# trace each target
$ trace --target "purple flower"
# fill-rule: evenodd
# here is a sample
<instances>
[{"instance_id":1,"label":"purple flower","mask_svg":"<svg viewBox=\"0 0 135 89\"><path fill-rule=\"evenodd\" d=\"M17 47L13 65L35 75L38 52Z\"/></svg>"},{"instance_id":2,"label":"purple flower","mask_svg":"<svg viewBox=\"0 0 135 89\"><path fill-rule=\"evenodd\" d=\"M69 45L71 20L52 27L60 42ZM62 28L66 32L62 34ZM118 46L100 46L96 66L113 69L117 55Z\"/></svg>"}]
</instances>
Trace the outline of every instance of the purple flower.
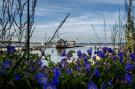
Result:
<instances>
[{"instance_id":1,"label":"purple flower","mask_svg":"<svg viewBox=\"0 0 135 89\"><path fill-rule=\"evenodd\" d=\"M21 75L15 74L15 80L19 81L21 79L20 76Z\"/></svg>"},{"instance_id":2,"label":"purple flower","mask_svg":"<svg viewBox=\"0 0 135 89\"><path fill-rule=\"evenodd\" d=\"M88 55L91 56L92 56L92 48L88 49L90 50L87 50Z\"/></svg>"},{"instance_id":3,"label":"purple flower","mask_svg":"<svg viewBox=\"0 0 135 89\"><path fill-rule=\"evenodd\" d=\"M112 60L116 60L117 58L117 56L115 55L113 55L111 56Z\"/></svg>"},{"instance_id":4,"label":"purple flower","mask_svg":"<svg viewBox=\"0 0 135 89\"><path fill-rule=\"evenodd\" d=\"M133 82L133 78L131 74L127 73L125 76L125 80L127 80L127 83L130 84Z\"/></svg>"},{"instance_id":5,"label":"purple flower","mask_svg":"<svg viewBox=\"0 0 135 89\"><path fill-rule=\"evenodd\" d=\"M33 66L32 66L28 69L31 71L35 71L37 69Z\"/></svg>"},{"instance_id":6,"label":"purple flower","mask_svg":"<svg viewBox=\"0 0 135 89\"><path fill-rule=\"evenodd\" d=\"M10 53L14 53L15 51L15 47L13 46L7 46L7 52Z\"/></svg>"},{"instance_id":7,"label":"purple flower","mask_svg":"<svg viewBox=\"0 0 135 89\"><path fill-rule=\"evenodd\" d=\"M43 64L42 61L42 59L40 59L37 64L40 66Z\"/></svg>"},{"instance_id":8,"label":"purple flower","mask_svg":"<svg viewBox=\"0 0 135 89\"><path fill-rule=\"evenodd\" d=\"M82 56L83 60L86 61L88 60L88 58L87 54L83 53Z\"/></svg>"},{"instance_id":9,"label":"purple flower","mask_svg":"<svg viewBox=\"0 0 135 89\"><path fill-rule=\"evenodd\" d=\"M11 61L7 60L4 60L2 64L4 66L2 67L6 69L11 67Z\"/></svg>"},{"instance_id":10,"label":"purple flower","mask_svg":"<svg viewBox=\"0 0 135 89\"><path fill-rule=\"evenodd\" d=\"M66 73L70 75L71 73L72 75L73 69L72 68L67 68Z\"/></svg>"},{"instance_id":11,"label":"purple flower","mask_svg":"<svg viewBox=\"0 0 135 89\"><path fill-rule=\"evenodd\" d=\"M96 56L93 56L93 60L96 60Z\"/></svg>"},{"instance_id":12,"label":"purple flower","mask_svg":"<svg viewBox=\"0 0 135 89\"><path fill-rule=\"evenodd\" d=\"M81 61L77 59L77 64L80 65L81 63Z\"/></svg>"},{"instance_id":13,"label":"purple flower","mask_svg":"<svg viewBox=\"0 0 135 89\"><path fill-rule=\"evenodd\" d=\"M90 70L90 64L87 60L85 63L85 68L88 73Z\"/></svg>"},{"instance_id":14,"label":"purple flower","mask_svg":"<svg viewBox=\"0 0 135 89\"><path fill-rule=\"evenodd\" d=\"M112 80L111 80L106 83L102 83L101 88L102 89L108 89L109 86L112 86Z\"/></svg>"},{"instance_id":15,"label":"purple flower","mask_svg":"<svg viewBox=\"0 0 135 89\"><path fill-rule=\"evenodd\" d=\"M109 53L113 53L113 50L110 48L108 48L108 51Z\"/></svg>"},{"instance_id":16,"label":"purple flower","mask_svg":"<svg viewBox=\"0 0 135 89\"><path fill-rule=\"evenodd\" d=\"M44 73L40 72L35 75L35 79L37 80L39 85L43 85L46 86L48 82L48 75Z\"/></svg>"},{"instance_id":17,"label":"purple flower","mask_svg":"<svg viewBox=\"0 0 135 89\"><path fill-rule=\"evenodd\" d=\"M106 53L108 49L108 47L103 47L102 50L105 54Z\"/></svg>"},{"instance_id":18,"label":"purple flower","mask_svg":"<svg viewBox=\"0 0 135 89\"><path fill-rule=\"evenodd\" d=\"M123 52L119 52L118 54L120 62L121 63L123 63L123 59L124 53Z\"/></svg>"},{"instance_id":19,"label":"purple flower","mask_svg":"<svg viewBox=\"0 0 135 89\"><path fill-rule=\"evenodd\" d=\"M48 86L43 86L43 89L57 89L56 86L57 85L51 84L46 85Z\"/></svg>"},{"instance_id":20,"label":"purple flower","mask_svg":"<svg viewBox=\"0 0 135 89\"><path fill-rule=\"evenodd\" d=\"M81 65L77 65L76 69L79 71L83 70L82 69L82 66Z\"/></svg>"},{"instance_id":21,"label":"purple flower","mask_svg":"<svg viewBox=\"0 0 135 89\"><path fill-rule=\"evenodd\" d=\"M112 86L112 82L113 82L111 79L109 82L108 80L108 85L111 86Z\"/></svg>"},{"instance_id":22,"label":"purple flower","mask_svg":"<svg viewBox=\"0 0 135 89\"><path fill-rule=\"evenodd\" d=\"M106 57L105 56L104 52L103 54L102 51L97 51L97 55L102 58Z\"/></svg>"},{"instance_id":23,"label":"purple flower","mask_svg":"<svg viewBox=\"0 0 135 89\"><path fill-rule=\"evenodd\" d=\"M63 58L60 63L60 67L65 68L68 66L68 63L66 58Z\"/></svg>"},{"instance_id":24,"label":"purple flower","mask_svg":"<svg viewBox=\"0 0 135 89\"><path fill-rule=\"evenodd\" d=\"M58 78L60 75L60 70L57 68L56 67L53 71L54 73L54 77Z\"/></svg>"},{"instance_id":25,"label":"purple flower","mask_svg":"<svg viewBox=\"0 0 135 89\"><path fill-rule=\"evenodd\" d=\"M54 74L53 78L51 82L53 84L57 84L55 85L59 84L59 82L60 70L57 68L56 68L53 70Z\"/></svg>"},{"instance_id":26,"label":"purple flower","mask_svg":"<svg viewBox=\"0 0 135 89\"><path fill-rule=\"evenodd\" d=\"M80 50L78 52L77 50L77 54L78 58L81 58L82 53Z\"/></svg>"},{"instance_id":27,"label":"purple flower","mask_svg":"<svg viewBox=\"0 0 135 89\"><path fill-rule=\"evenodd\" d=\"M97 51L94 51L94 54L97 54Z\"/></svg>"},{"instance_id":28,"label":"purple flower","mask_svg":"<svg viewBox=\"0 0 135 89\"><path fill-rule=\"evenodd\" d=\"M88 89L98 89L96 84L92 83L94 82L89 82L88 87Z\"/></svg>"},{"instance_id":29,"label":"purple flower","mask_svg":"<svg viewBox=\"0 0 135 89\"><path fill-rule=\"evenodd\" d=\"M131 71L135 68L134 65L130 63L126 63L125 67L126 71Z\"/></svg>"},{"instance_id":30,"label":"purple flower","mask_svg":"<svg viewBox=\"0 0 135 89\"><path fill-rule=\"evenodd\" d=\"M97 78L100 77L100 72L98 68L96 68L94 72L94 74Z\"/></svg>"},{"instance_id":31,"label":"purple flower","mask_svg":"<svg viewBox=\"0 0 135 89\"><path fill-rule=\"evenodd\" d=\"M55 77L53 77L53 79L51 81L52 84L58 85L59 83L59 78Z\"/></svg>"},{"instance_id":32,"label":"purple flower","mask_svg":"<svg viewBox=\"0 0 135 89\"><path fill-rule=\"evenodd\" d=\"M131 60L135 60L135 54L133 53L132 52L129 56Z\"/></svg>"}]
</instances>

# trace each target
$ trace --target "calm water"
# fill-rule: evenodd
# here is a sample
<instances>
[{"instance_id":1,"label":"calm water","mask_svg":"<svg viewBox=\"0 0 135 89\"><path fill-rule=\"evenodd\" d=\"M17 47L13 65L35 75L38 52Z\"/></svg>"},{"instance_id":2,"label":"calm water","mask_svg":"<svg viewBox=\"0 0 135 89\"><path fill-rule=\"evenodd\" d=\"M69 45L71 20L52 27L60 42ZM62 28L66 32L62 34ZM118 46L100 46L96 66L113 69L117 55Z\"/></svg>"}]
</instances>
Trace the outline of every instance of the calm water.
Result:
<instances>
[{"instance_id":1,"label":"calm water","mask_svg":"<svg viewBox=\"0 0 135 89\"><path fill-rule=\"evenodd\" d=\"M74 52L73 57L75 57L76 59L77 55L77 51L80 50L84 53L88 53L87 52L88 49L92 48L93 54L91 55L95 55L94 54L95 47L93 46L86 46L84 47L77 47L73 48L59 49L53 48L49 48L45 50L45 54L51 54L51 60L56 63L60 61L62 59L61 55L64 50L66 51L66 53L72 50L73 51L75 51L75 54ZM32 51L32 53L36 53L40 55L41 55L41 52L39 51L34 51L36 50ZM44 63L47 64L46 60L44 60ZM110 47L112 48L112 46L107 46ZM98 48L99 48L99 47L98 46ZM44 59L44 58L43 57L43 59Z\"/></svg>"},{"instance_id":2,"label":"calm water","mask_svg":"<svg viewBox=\"0 0 135 89\"><path fill-rule=\"evenodd\" d=\"M73 57L77 57L76 51L77 52L79 50L80 50L84 53L88 52L86 51L91 47L76 47L74 48L70 48L62 49L50 48L45 51L46 54L51 54L51 57L52 61L57 62L58 62L63 58L60 56L63 51L64 51L65 49L66 53L72 50L76 52L73 54ZM91 48L94 50L94 47Z\"/></svg>"}]
</instances>

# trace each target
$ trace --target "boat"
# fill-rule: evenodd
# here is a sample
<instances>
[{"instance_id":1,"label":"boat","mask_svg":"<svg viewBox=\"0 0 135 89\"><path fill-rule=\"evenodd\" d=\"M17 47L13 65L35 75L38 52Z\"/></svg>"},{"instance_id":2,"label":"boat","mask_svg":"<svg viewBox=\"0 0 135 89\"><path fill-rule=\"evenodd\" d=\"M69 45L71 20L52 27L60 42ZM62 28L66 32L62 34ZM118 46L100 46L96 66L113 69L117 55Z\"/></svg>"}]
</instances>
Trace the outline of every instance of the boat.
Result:
<instances>
[{"instance_id":1,"label":"boat","mask_svg":"<svg viewBox=\"0 0 135 89\"><path fill-rule=\"evenodd\" d=\"M56 48L71 48L75 47L76 43L76 41L68 41L63 39L59 39L56 44Z\"/></svg>"}]
</instances>

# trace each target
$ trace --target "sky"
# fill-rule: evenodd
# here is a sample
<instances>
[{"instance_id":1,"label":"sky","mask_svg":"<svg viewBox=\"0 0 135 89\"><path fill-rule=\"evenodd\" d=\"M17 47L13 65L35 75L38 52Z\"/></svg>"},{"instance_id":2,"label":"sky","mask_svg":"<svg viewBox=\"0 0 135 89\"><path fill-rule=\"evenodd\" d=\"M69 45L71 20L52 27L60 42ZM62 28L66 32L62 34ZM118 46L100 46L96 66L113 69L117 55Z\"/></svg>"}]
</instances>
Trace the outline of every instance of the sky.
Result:
<instances>
[{"instance_id":1,"label":"sky","mask_svg":"<svg viewBox=\"0 0 135 89\"><path fill-rule=\"evenodd\" d=\"M86 43L93 42L105 41L107 42L111 41L110 38L111 30L113 25L118 22L119 12L123 15L125 2L124 1L126 0L37 0L37 5L35 15L35 26L36 26L35 30L31 39L32 42L44 42L45 40L45 33L48 40L51 37L58 26L69 12L70 14L70 15L66 21L60 29L59 34L61 34L60 37L66 40L74 40L78 42L88 42ZM104 19L102 18L105 18L106 30L106 32L104 33L105 26L104 25ZM107 34L107 38L105 40L105 36L104 34ZM93 27L95 29L92 29L92 25ZM99 39L96 38L98 37Z\"/></svg>"},{"instance_id":2,"label":"sky","mask_svg":"<svg viewBox=\"0 0 135 89\"><path fill-rule=\"evenodd\" d=\"M45 33L47 38L52 36L52 35L60 23L65 17L68 13L72 13L71 14L64 24L60 29L59 34L61 34L60 37L61 38L68 40L74 40L80 42L95 42L99 41L99 39L97 39L97 35L101 42L105 38L104 34L107 34L106 42L110 41L110 30L113 25L118 22L119 10L122 15L124 11L124 4L125 4L124 0L38 0L37 6L36 8L35 23L36 27L35 31L31 40L33 41L37 41L42 42L45 40ZM104 28L105 30L104 23L104 19L102 18L105 18L106 29L106 33L104 33ZM91 26L92 24L94 28L94 31ZM77 39L78 37L78 41Z\"/></svg>"}]
</instances>

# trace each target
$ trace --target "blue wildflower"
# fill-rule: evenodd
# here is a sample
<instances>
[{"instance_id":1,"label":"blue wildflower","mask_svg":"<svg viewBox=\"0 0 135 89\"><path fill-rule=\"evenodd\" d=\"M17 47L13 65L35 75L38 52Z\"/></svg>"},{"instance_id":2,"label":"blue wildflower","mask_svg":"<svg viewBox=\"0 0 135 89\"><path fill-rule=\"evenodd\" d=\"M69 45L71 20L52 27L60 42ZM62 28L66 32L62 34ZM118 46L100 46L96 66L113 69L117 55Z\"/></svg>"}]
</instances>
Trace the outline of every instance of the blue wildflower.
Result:
<instances>
[{"instance_id":1,"label":"blue wildflower","mask_svg":"<svg viewBox=\"0 0 135 89\"><path fill-rule=\"evenodd\" d=\"M129 56L131 60L135 60L135 54L133 53L132 52Z\"/></svg>"},{"instance_id":2,"label":"blue wildflower","mask_svg":"<svg viewBox=\"0 0 135 89\"><path fill-rule=\"evenodd\" d=\"M97 51L94 51L94 54L97 54Z\"/></svg>"},{"instance_id":3,"label":"blue wildflower","mask_svg":"<svg viewBox=\"0 0 135 89\"><path fill-rule=\"evenodd\" d=\"M35 71L36 68L33 66L32 65L29 69L31 70L29 71Z\"/></svg>"},{"instance_id":4,"label":"blue wildflower","mask_svg":"<svg viewBox=\"0 0 135 89\"><path fill-rule=\"evenodd\" d=\"M90 50L87 50L88 55L91 56L92 56L92 48L88 49Z\"/></svg>"},{"instance_id":5,"label":"blue wildflower","mask_svg":"<svg viewBox=\"0 0 135 89\"><path fill-rule=\"evenodd\" d=\"M20 76L21 75L15 74L15 80L19 81L21 79Z\"/></svg>"},{"instance_id":6,"label":"blue wildflower","mask_svg":"<svg viewBox=\"0 0 135 89\"><path fill-rule=\"evenodd\" d=\"M37 80L39 85L43 85L46 86L48 82L48 75L44 73L40 72L35 75L35 79Z\"/></svg>"},{"instance_id":7,"label":"blue wildflower","mask_svg":"<svg viewBox=\"0 0 135 89\"><path fill-rule=\"evenodd\" d=\"M51 81L52 84L58 85L59 83L59 78L55 77L53 77Z\"/></svg>"},{"instance_id":8,"label":"blue wildflower","mask_svg":"<svg viewBox=\"0 0 135 89\"><path fill-rule=\"evenodd\" d=\"M38 64L40 67L43 63L42 64L42 60L41 58L38 62Z\"/></svg>"},{"instance_id":9,"label":"blue wildflower","mask_svg":"<svg viewBox=\"0 0 135 89\"><path fill-rule=\"evenodd\" d=\"M134 69L134 65L130 63L126 63L125 67L126 71L132 71Z\"/></svg>"},{"instance_id":10,"label":"blue wildflower","mask_svg":"<svg viewBox=\"0 0 135 89\"><path fill-rule=\"evenodd\" d=\"M110 53L114 53L113 52L112 48L108 48L108 52Z\"/></svg>"},{"instance_id":11,"label":"blue wildflower","mask_svg":"<svg viewBox=\"0 0 135 89\"><path fill-rule=\"evenodd\" d=\"M123 63L123 59L124 53L123 52L119 52L118 54L120 62L121 63Z\"/></svg>"},{"instance_id":12,"label":"blue wildflower","mask_svg":"<svg viewBox=\"0 0 135 89\"><path fill-rule=\"evenodd\" d=\"M88 60L88 56L84 53L82 55L83 60L86 61Z\"/></svg>"},{"instance_id":13,"label":"blue wildflower","mask_svg":"<svg viewBox=\"0 0 135 89\"><path fill-rule=\"evenodd\" d=\"M10 53L14 53L15 51L15 47L13 46L7 46L7 52Z\"/></svg>"},{"instance_id":14,"label":"blue wildflower","mask_svg":"<svg viewBox=\"0 0 135 89\"><path fill-rule=\"evenodd\" d=\"M60 70L57 68L56 67L53 71L54 73L54 77L58 78L60 75Z\"/></svg>"},{"instance_id":15,"label":"blue wildflower","mask_svg":"<svg viewBox=\"0 0 135 89\"><path fill-rule=\"evenodd\" d=\"M115 55L113 55L111 56L112 60L116 60L117 58L117 56Z\"/></svg>"},{"instance_id":16,"label":"blue wildflower","mask_svg":"<svg viewBox=\"0 0 135 89\"><path fill-rule=\"evenodd\" d=\"M94 82L89 82L88 87L88 89L98 89L96 84L92 83Z\"/></svg>"},{"instance_id":17,"label":"blue wildflower","mask_svg":"<svg viewBox=\"0 0 135 89\"><path fill-rule=\"evenodd\" d=\"M106 53L108 49L108 47L103 47L102 50L105 54Z\"/></svg>"},{"instance_id":18,"label":"blue wildflower","mask_svg":"<svg viewBox=\"0 0 135 89\"><path fill-rule=\"evenodd\" d=\"M81 61L77 59L77 64L80 65L81 65Z\"/></svg>"},{"instance_id":19,"label":"blue wildflower","mask_svg":"<svg viewBox=\"0 0 135 89\"><path fill-rule=\"evenodd\" d=\"M76 69L79 71L83 70L82 69L82 66L81 65L77 65Z\"/></svg>"},{"instance_id":20,"label":"blue wildflower","mask_svg":"<svg viewBox=\"0 0 135 89\"><path fill-rule=\"evenodd\" d=\"M41 78L42 77L47 77L47 74L40 72L38 72L35 76L35 77L37 80Z\"/></svg>"},{"instance_id":21,"label":"blue wildflower","mask_svg":"<svg viewBox=\"0 0 135 89\"><path fill-rule=\"evenodd\" d=\"M111 79L109 82L108 80L108 85L111 86L112 86L112 82L113 82Z\"/></svg>"},{"instance_id":22,"label":"blue wildflower","mask_svg":"<svg viewBox=\"0 0 135 89\"><path fill-rule=\"evenodd\" d=\"M77 50L77 54L78 58L81 58L82 53L80 50L78 52Z\"/></svg>"},{"instance_id":23,"label":"blue wildflower","mask_svg":"<svg viewBox=\"0 0 135 89\"><path fill-rule=\"evenodd\" d=\"M4 60L2 64L4 66L2 67L6 69L11 67L11 61L7 60Z\"/></svg>"},{"instance_id":24,"label":"blue wildflower","mask_svg":"<svg viewBox=\"0 0 135 89\"><path fill-rule=\"evenodd\" d=\"M60 63L60 67L64 68L63 67L65 68L66 67L68 66L68 63L66 58L63 58Z\"/></svg>"},{"instance_id":25,"label":"blue wildflower","mask_svg":"<svg viewBox=\"0 0 135 89\"><path fill-rule=\"evenodd\" d=\"M96 60L96 56L93 56L93 60Z\"/></svg>"},{"instance_id":26,"label":"blue wildflower","mask_svg":"<svg viewBox=\"0 0 135 89\"><path fill-rule=\"evenodd\" d=\"M43 86L43 89L57 89L55 84L48 84L47 86Z\"/></svg>"},{"instance_id":27,"label":"blue wildflower","mask_svg":"<svg viewBox=\"0 0 135 89\"><path fill-rule=\"evenodd\" d=\"M130 84L133 82L133 78L131 74L129 73L128 72L125 76L125 80L127 80L127 83Z\"/></svg>"},{"instance_id":28,"label":"blue wildflower","mask_svg":"<svg viewBox=\"0 0 135 89\"><path fill-rule=\"evenodd\" d=\"M102 89L108 89L109 86L112 86L112 80L111 80L106 83L102 83L101 88Z\"/></svg>"},{"instance_id":29,"label":"blue wildflower","mask_svg":"<svg viewBox=\"0 0 135 89\"><path fill-rule=\"evenodd\" d=\"M59 82L60 70L57 68L56 68L52 71L54 71L54 75L52 81L51 80L52 84L57 84L55 85L59 84Z\"/></svg>"},{"instance_id":30,"label":"blue wildflower","mask_svg":"<svg viewBox=\"0 0 135 89\"><path fill-rule=\"evenodd\" d=\"M97 51L97 55L102 58L106 57L105 56L104 52L103 54L102 51Z\"/></svg>"},{"instance_id":31,"label":"blue wildflower","mask_svg":"<svg viewBox=\"0 0 135 89\"><path fill-rule=\"evenodd\" d=\"M85 64L85 68L88 73L90 70L90 63L86 61Z\"/></svg>"},{"instance_id":32,"label":"blue wildflower","mask_svg":"<svg viewBox=\"0 0 135 89\"><path fill-rule=\"evenodd\" d=\"M72 68L67 68L66 73L70 75L70 73L71 75L73 71Z\"/></svg>"},{"instance_id":33,"label":"blue wildflower","mask_svg":"<svg viewBox=\"0 0 135 89\"><path fill-rule=\"evenodd\" d=\"M97 78L100 77L100 72L98 68L96 68L94 72L94 74Z\"/></svg>"}]
</instances>

